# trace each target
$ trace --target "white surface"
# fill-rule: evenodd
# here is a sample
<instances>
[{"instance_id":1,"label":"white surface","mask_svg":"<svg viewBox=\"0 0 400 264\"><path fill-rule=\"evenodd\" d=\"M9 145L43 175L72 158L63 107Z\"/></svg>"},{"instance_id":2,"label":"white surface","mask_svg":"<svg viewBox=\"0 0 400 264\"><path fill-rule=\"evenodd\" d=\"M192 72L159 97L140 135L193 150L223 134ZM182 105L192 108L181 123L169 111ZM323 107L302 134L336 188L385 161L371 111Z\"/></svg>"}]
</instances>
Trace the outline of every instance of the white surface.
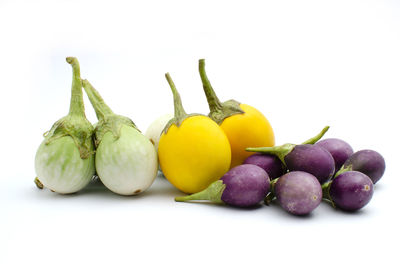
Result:
<instances>
[{"instance_id":1,"label":"white surface","mask_svg":"<svg viewBox=\"0 0 400 264\"><path fill-rule=\"evenodd\" d=\"M114 1L108 4L98 1L0 1L1 40L0 45L1 110L2 166L0 194L2 214L0 218L0 263L103 263L132 262L140 263L253 263L260 262L332 263L356 261L360 263L398 262L397 243L399 228L397 189L400 183L396 166L398 162L399 108L397 91L400 84L400 1L348 1ZM377 184L373 201L359 213L349 214L334 210L324 203L308 217L293 217L275 206L245 210L211 205L175 203L172 198L180 193L160 177L148 191L137 197L121 197L106 190L100 185L93 185L77 195L64 196L36 189L33 183L35 152L42 139L42 134L58 119L68 112L72 70L65 60L65 56L76 56L80 60L82 77L87 79L98 89L112 109L117 113L131 117L142 131L158 116L172 111L172 96L164 77L164 72L170 72L180 92L187 112L208 112L197 69L198 59L205 58L208 75L221 100L233 98L254 106L263 112L274 127L277 143L300 142L315 134L325 125L332 126L326 137L339 137L349 142L355 150L370 148L378 151L386 158L387 168L384 178ZM93 123L97 119L85 96L87 116Z\"/></svg>"}]
</instances>

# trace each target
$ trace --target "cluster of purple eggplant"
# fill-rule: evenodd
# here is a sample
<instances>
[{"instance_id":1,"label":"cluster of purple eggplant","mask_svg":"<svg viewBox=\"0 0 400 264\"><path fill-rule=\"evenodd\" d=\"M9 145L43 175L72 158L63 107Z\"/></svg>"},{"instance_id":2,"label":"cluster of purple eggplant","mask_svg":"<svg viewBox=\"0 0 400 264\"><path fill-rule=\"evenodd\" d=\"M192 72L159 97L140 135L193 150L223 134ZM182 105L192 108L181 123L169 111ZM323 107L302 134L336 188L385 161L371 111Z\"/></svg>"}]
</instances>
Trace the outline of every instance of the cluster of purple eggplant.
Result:
<instances>
[{"instance_id":1,"label":"cluster of purple eggplant","mask_svg":"<svg viewBox=\"0 0 400 264\"><path fill-rule=\"evenodd\" d=\"M364 207L372 198L374 186L383 176L385 169L385 160L377 151L367 149L354 152L352 147L346 142L337 138L331 138L320 140L330 127L325 127L319 134L300 144L294 144L288 143L280 146L268 147L247 148L247 151L256 152L245 160L243 164L230 169L221 179L213 183L206 189L198 193L174 199L178 201L207 200L217 203L221 203L237 207L249 207L258 205L263 199L267 205L276 200L283 209L294 215L306 215L312 211L324 200L330 202L334 207L347 211L355 211Z\"/></svg>"}]
</instances>

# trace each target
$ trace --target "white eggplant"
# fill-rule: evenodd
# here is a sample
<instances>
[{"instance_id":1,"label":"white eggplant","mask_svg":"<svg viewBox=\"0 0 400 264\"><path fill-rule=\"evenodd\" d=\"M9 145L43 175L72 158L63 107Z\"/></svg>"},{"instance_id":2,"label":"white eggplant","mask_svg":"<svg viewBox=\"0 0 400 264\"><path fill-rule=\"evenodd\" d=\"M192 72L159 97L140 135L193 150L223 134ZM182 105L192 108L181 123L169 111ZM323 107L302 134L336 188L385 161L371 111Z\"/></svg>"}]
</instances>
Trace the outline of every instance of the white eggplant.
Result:
<instances>
[{"instance_id":1,"label":"white eggplant","mask_svg":"<svg viewBox=\"0 0 400 264\"><path fill-rule=\"evenodd\" d=\"M170 113L161 116L154 120L147 129L145 133L145 136L149 138L150 140L154 145L157 151L158 149L158 145L161 134L165 127L172 118L174 118L174 115Z\"/></svg>"},{"instance_id":2,"label":"white eggplant","mask_svg":"<svg viewBox=\"0 0 400 264\"><path fill-rule=\"evenodd\" d=\"M93 132L93 127L90 122L86 119L84 109L82 93L82 83L80 77L80 70L78 60L72 57L66 59L73 69L73 80L72 84L70 110L68 115L60 119L54 124L49 132L45 134L45 138L38 149L35 158L35 167L37 178L35 178L36 185L40 188L46 187L55 192L63 194L74 193L84 188L90 181L94 174L95 167L94 162L94 147L92 138Z\"/></svg>"},{"instance_id":3,"label":"white eggplant","mask_svg":"<svg viewBox=\"0 0 400 264\"><path fill-rule=\"evenodd\" d=\"M170 113L163 115L158 118L152 122L145 132L145 136L150 139L150 141L154 144L157 154L158 152L158 146L161 135L165 127L172 118L174 118L174 115ZM161 171L160 165L158 168Z\"/></svg>"},{"instance_id":4,"label":"white eggplant","mask_svg":"<svg viewBox=\"0 0 400 264\"><path fill-rule=\"evenodd\" d=\"M126 117L114 114L110 108L105 103L99 94L87 80L83 80L82 84L95 111L99 121L95 129L95 134L96 156L95 161L97 174L105 186L112 191L118 194L125 195L135 195L141 193L151 186L157 176L158 164L157 154L154 145L136 127L132 120Z\"/></svg>"}]
</instances>

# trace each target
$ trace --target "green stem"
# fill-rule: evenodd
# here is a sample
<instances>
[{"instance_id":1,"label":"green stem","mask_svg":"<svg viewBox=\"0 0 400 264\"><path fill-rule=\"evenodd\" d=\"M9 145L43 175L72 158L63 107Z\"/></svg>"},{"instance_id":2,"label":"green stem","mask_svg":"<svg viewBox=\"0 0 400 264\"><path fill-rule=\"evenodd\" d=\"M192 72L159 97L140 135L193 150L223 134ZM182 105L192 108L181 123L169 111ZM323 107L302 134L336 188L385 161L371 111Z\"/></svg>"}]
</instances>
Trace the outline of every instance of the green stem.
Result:
<instances>
[{"instance_id":1,"label":"green stem","mask_svg":"<svg viewBox=\"0 0 400 264\"><path fill-rule=\"evenodd\" d=\"M271 202L276 198L275 193L275 185L279 178L277 178L273 179L270 183L270 191L267 195L264 200L264 202L266 205L270 205Z\"/></svg>"},{"instance_id":2,"label":"green stem","mask_svg":"<svg viewBox=\"0 0 400 264\"><path fill-rule=\"evenodd\" d=\"M341 174L348 171L352 171L352 165L349 165L346 167L343 165L335 174L332 178L333 179L340 175Z\"/></svg>"},{"instance_id":3,"label":"green stem","mask_svg":"<svg viewBox=\"0 0 400 264\"><path fill-rule=\"evenodd\" d=\"M72 67L73 69L73 77L71 93L71 97L69 115L83 116L85 117L84 103L83 102L82 84L80 76L80 67L77 58L73 57L67 57L66 60Z\"/></svg>"},{"instance_id":4,"label":"green stem","mask_svg":"<svg viewBox=\"0 0 400 264\"><path fill-rule=\"evenodd\" d=\"M314 144L324 136L324 134L328 131L329 127L330 126L325 126L321 132L315 136L309 139L302 143L303 144Z\"/></svg>"},{"instance_id":5,"label":"green stem","mask_svg":"<svg viewBox=\"0 0 400 264\"><path fill-rule=\"evenodd\" d=\"M176 196L175 201L180 202L184 202L194 200L207 200L211 201L215 203L224 203L221 199L222 194L226 187L222 180L217 180L209 185L205 190L186 196L181 197L177 197Z\"/></svg>"},{"instance_id":6,"label":"green stem","mask_svg":"<svg viewBox=\"0 0 400 264\"><path fill-rule=\"evenodd\" d=\"M188 116L187 115L183 107L180 95L177 90L175 85L169 73L166 73L165 76L169 84L173 94L174 102L174 109L175 113L174 114L176 119L180 120L186 116Z\"/></svg>"},{"instance_id":7,"label":"green stem","mask_svg":"<svg viewBox=\"0 0 400 264\"><path fill-rule=\"evenodd\" d=\"M283 145L270 147L261 147L253 148L255 147L246 148L246 151L263 153L265 154L269 154L277 156L286 167L285 159L284 161L285 156L291 152L296 145L288 143Z\"/></svg>"},{"instance_id":8,"label":"green stem","mask_svg":"<svg viewBox=\"0 0 400 264\"><path fill-rule=\"evenodd\" d=\"M97 118L100 120L105 118L105 116L114 114L113 112L104 101L103 99L96 89L91 85L89 81L85 79L86 80L82 80L82 84L89 99L92 105L95 110Z\"/></svg>"},{"instance_id":9,"label":"green stem","mask_svg":"<svg viewBox=\"0 0 400 264\"><path fill-rule=\"evenodd\" d=\"M223 106L212 87L210 82L206 74L205 67L205 60L200 58L199 63L199 70L203 86L203 89L205 93L208 102L209 108L211 112L218 112L223 110Z\"/></svg>"},{"instance_id":10,"label":"green stem","mask_svg":"<svg viewBox=\"0 0 400 264\"><path fill-rule=\"evenodd\" d=\"M34 182L39 189L43 189L44 186L43 185L38 178L37 176L34 180Z\"/></svg>"},{"instance_id":11,"label":"green stem","mask_svg":"<svg viewBox=\"0 0 400 264\"><path fill-rule=\"evenodd\" d=\"M321 187L322 187L323 199L324 199L330 202L330 204L334 207L336 207L330 195L330 187L332 183L331 179L330 181L325 182Z\"/></svg>"},{"instance_id":12,"label":"green stem","mask_svg":"<svg viewBox=\"0 0 400 264\"><path fill-rule=\"evenodd\" d=\"M325 182L325 183L321 185L323 194L323 198L328 198L330 199L329 191L331 183L332 183L332 181L329 181Z\"/></svg>"}]
</instances>

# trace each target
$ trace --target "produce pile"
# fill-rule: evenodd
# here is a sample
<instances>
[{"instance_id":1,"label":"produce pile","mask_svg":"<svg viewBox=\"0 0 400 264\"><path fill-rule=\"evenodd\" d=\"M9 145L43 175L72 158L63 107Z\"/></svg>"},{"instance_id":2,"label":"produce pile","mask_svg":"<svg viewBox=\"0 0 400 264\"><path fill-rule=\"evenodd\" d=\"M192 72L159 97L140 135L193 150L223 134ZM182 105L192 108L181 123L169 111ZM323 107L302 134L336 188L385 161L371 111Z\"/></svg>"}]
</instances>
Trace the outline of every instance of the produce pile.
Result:
<instances>
[{"instance_id":1,"label":"produce pile","mask_svg":"<svg viewBox=\"0 0 400 264\"><path fill-rule=\"evenodd\" d=\"M205 200L238 207L251 207L263 201L268 205L276 200L282 208L292 214L299 215L310 214L324 199L337 208L348 211L355 211L364 207L372 198L374 186L383 176L386 162L378 152L371 150L362 150L355 152L347 142L336 138L321 139L330 127L325 127L319 134L300 144L286 144L276 147L272 127L263 114L252 106L233 100L220 102L205 72L205 60L199 60L199 72L210 110L208 115L186 113L179 94L169 73L165 75L172 92L174 101L174 115L168 114L160 117L151 124L144 135L139 131L132 120L127 117L115 114L92 85L80 76L80 67L77 58L67 57L67 62L72 66L73 74L69 114L58 120L45 135L35 157L36 184L40 189L44 187L61 194L75 193L83 189L96 175L109 190L120 195L137 195L152 186L159 169L171 184L188 195L174 198L179 202ZM86 119L83 101L83 87L96 113L98 121L94 126Z\"/></svg>"}]
</instances>

